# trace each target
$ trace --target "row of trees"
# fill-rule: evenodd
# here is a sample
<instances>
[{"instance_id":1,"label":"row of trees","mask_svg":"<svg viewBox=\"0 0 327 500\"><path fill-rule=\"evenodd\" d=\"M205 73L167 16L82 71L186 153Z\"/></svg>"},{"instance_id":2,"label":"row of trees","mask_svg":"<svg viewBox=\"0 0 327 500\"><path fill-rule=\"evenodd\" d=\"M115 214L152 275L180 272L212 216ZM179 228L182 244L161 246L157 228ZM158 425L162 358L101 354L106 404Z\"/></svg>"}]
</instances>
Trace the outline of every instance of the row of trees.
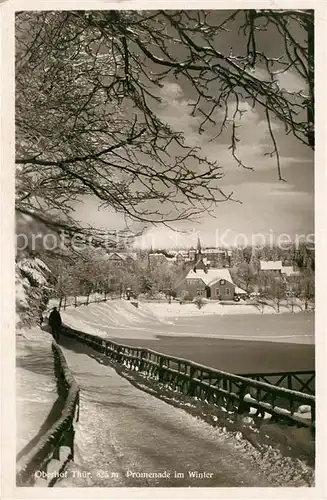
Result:
<instances>
[{"instance_id":1,"label":"row of trees","mask_svg":"<svg viewBox=\"0 0 327 500\"><path fill-rule=\"evenodd\" d=\"M263 308L267 299L269 301L274 305L278 313L282 303L286 303L293 313L295 308L295 307L304 305L304 309L307 310L310 303L314 302L315 293L314 276L312 273L305 273L286 280L273 276L265 276L261 277L259 290L260 296L259 303Z\"/></svg>"},{"instance_id":2,"label":"row of trees","mask_svg":"<svg viewBox=\"0 0 327 500\"><path fill-rule=\"evenodd\" d=\"M282 261L284 265L290 265L302 270L309 268L314 271L315 265L315 258L313 244L312 248L305 242L301 242L297 244L294 242L284 246L276 245L271 245L253 246L249 245L245 246L240 246L230 249L230 266L235 267L244 266L245 264L250 265L254 271L260 271L260 260L269 261Z\"/></svg>"},{"instance_id":3,"label":"row of trees","mask_svg":"<svg viewBox=\"0 0 327 500\"><path fill-rule=\"evenodd\" d=\"M120 266L110 262L105 251L92 249L70 256L53 257L49 256L44 258L52 272L52 283L55 295L58 297L83 295L87 296L96 291L106 294L123 295L129 287L136 294L145 294L153 296L159 293L167 293L175 288L176 283L183 276L183 271L163 262L158 262L154 267L150 268L146 255L132 262L127 262Z\"/></svg>"},{"instance_id":4,"label":"row of trees","mask_svg":"<svg viewBox=\"0 0 327 500\"><path fill-rule=\"evenodd\" d=\"M240 268L232 270L233 279L235 283L249 293L253 292L257 293L260 298L261 303L263 308L266 299L272 301L276 307L278 312L280 307L281 302L286 300L293 313L296 304L299 304L299 300L304 303L304 308L307 309L310 302L314 301L315 293L315 277L314 272L309 266L296 274L288 276L282 275L272 271L267 271L257 272L251 264L243 263Z\"/></svg>"},{"instance_id":5,"label":"row of trees","mask_svg":"<svg viewBox=\"0 0 327 500\"><path fill-rule=\"evenodd\" d=\"M129 261L120 266L110 262L105 251L97 249L90 249L74 255L68 255L54 258L47 256L42 257L52 271L51 278L54 292L57 297L87 295L97 291L102 293L123 296L128 288L137 295L142 294L152 297L160 293L168 294L173 293L177 283L186 275L182 265L176 266L160 261L150 266L147 253L143 252L136 261ZM260 294L260 301L271 300L279 311L281 301L287 300L293 311L298 299L304 302L305 310L314 298L314 289L315 285L314 272L309 265L298 273L287 277L274 272L265 271L260 272L250 263L244 262L237 268L231 268L232 279L237 285L249 293L254 292Z\"/></svg>"}]
</instances>

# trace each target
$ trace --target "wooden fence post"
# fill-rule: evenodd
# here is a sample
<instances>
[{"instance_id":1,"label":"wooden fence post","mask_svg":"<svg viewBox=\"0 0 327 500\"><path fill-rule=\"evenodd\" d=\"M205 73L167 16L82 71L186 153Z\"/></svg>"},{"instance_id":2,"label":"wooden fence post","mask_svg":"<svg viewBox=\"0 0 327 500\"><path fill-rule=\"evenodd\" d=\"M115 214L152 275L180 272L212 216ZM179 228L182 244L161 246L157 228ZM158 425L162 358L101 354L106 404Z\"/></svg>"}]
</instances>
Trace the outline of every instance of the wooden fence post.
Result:
<instances>
[{"instance_id":1,"label":"wooden fence post","mask_svg":"<svg viewBox=\"0 0 327 500\"><path fill-rule=\"evenodd\" d=\"M145 371L144 370L146 355L147 351L145 350L141 350L141 357L140 361L139 370L141 372Z\"/></svg>"},{"instance_id":2,"label":"wooden fence post","mask_svg":"<svg viewBox=\"0 0 327 500\"><path fill-rule=\"evenodd\" d=\"M237 413L243 413L247 410L249 409L250 405L246 402L244 400L245 392L246 394L247 385L243 383L241 386L239 393L239 397L240 399L237 411Z\"/></svg>"},{"instance_id":3,"label":"wooden fence post","mask_svg":"<svg viewBox=\"0 0 327 500\"><path fill-rule=\"evenodd\" d=\"M116 359L118 363L121 363L122 361L122 349L123 348L119 347L118 346Z\"/></svg>"},{"instance_id":4,"label":"wooden fence post","mask_svg":"<svg viewBox=\"0 0 327 500\"><path fill-rule=\"evenodd\" d=\"M287 377L287 381L288 389L291 390L292 390L292 374L288 374Z\"/></svg>"},{"instance_id":5,"label":"wooden fence post","mask_svg":"<svg viewBox=\"0 0 327 500\"><path fill-rule=\"evenodd\" d=\"M196 371L195 367L191 366L190 367L190 378L189 385L187 393L187 395L192 396L196 395L195 394L195 384L193 380Z\"/></svg>"},{"instance_id":6,"label":"wooden fence post","mask_svg":"<svg viewBox=\"0 0 327 500\"><path fill-rule=\"evenodd\" d=\"M162 367L163 365L163 361L164 361L163 357L160 356L159 361L159 365L158 378L160 382L163 381L164 375L164 371Z\"/></svg>"}]
</instances>

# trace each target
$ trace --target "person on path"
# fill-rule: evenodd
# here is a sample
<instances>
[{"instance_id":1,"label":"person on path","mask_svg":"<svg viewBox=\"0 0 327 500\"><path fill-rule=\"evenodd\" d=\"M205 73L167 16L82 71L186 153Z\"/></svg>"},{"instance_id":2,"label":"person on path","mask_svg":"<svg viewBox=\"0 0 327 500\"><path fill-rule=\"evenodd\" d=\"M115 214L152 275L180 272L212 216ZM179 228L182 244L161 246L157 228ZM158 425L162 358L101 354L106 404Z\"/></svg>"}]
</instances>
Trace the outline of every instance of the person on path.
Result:
<instances>
[{"instance_id":1,"label":"person on path","mask_svg":"<svg viewBox=\"0 0 327 500\"><path fill-rule=\"evenodd\" d=\"M49 324L51 328L51 331L53 336L57 343L59 340L59 336L60 330L62 323L61 316L59 312L55 306L49 316Z\"/></svg>"}]
</instances>

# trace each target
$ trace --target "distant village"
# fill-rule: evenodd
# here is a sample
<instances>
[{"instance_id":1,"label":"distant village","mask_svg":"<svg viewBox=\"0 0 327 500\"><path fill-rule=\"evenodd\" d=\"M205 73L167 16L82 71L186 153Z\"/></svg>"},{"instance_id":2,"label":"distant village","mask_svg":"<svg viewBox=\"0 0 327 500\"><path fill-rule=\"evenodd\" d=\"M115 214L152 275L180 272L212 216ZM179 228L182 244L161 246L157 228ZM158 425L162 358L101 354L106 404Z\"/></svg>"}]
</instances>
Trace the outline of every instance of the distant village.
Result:
<instances>
[{"instance_id":1,"label":"distant village","mask_svg":"<svg viewBox=\"0 0 327 500\"><path fill-rule=\"evenodd\" d=\"M150 281L151 276L167 273L163 286L154 287L154 295L162 294L183 300L192 300L198 297L219 301L237 301L255 296L263 295L269 289L270 295L283 296L300 295L301 281L307 282L301 286L307 287L308 275L313 279L314 263L313 253L309 252L306 247L284 251L284 256L279 249L260 249L253 247L228 249L216 248L203 248L199 238L196 248L173 250L159 249L136 252L113 252L108 254L108 261L111 266L110 288L115 289L119 284L120 277L124 269L132 274L139 262L143 262L148 272L148 286L141 287L138 292L151 296L152 289ZM279 258L274 259L268 258L275 255Z\"/></svg>"},{"instance_id":2,"label":"distant village","mask_svg":"<svg viewBox=\"0 0 327 500\"><path fill-rule=\"evenodd\" d=\"M291 244L286 248L272 245L262 246L205 247L199 237L194 247L177 249L155 248L143 249L124 246L111 248L89 245L80 249L68 249L56 254L44 252L37 253L36 257L43 260L50 271L48 296L57 298L64 303L67 297L82 297L86 304L93 293L102 294L105 300L109 298L134 299L150 301L178 301L182 304L189 302L202 303L215 301L233 305L240 301L272 304L278 312L280 306L285 300L292 311L298 305L303 308L314 307L315 287L315 260L314 249L303 243Z\"/></svg>"}]
</instances>

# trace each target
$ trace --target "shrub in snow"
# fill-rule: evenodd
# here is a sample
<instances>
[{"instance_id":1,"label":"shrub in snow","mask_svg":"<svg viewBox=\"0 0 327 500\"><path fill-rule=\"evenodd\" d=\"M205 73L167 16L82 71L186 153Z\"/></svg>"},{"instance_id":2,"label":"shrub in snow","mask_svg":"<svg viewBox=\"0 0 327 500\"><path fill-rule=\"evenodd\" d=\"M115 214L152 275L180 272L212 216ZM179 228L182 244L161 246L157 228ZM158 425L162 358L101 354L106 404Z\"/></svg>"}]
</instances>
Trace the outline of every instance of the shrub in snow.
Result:
<instances>
[{"instance_id":1,"label":"shrub in snow","mask_svg":"<svg viewBox=\"0 0 327 500\"><path fill-rule=\"evenodd\" d=\"M193 301L196 305L199 308L197 309L201 309L205 304L205 303L202 297L198 296L196 297L195 297Z\"/></svg>"},{"instance_id":2,"label":"shrub in snow","mask_svg":"<svg viewBox=\"0 0 327 500\"><path fill-rule=\"evenodd\" d=\"M50 275L50 271L48 268L40 259L34 258L25 258L17 263L17 266L20 270L23 276L27 278L31 286L38 287L42 286L47 285L47 280L46 276Z\"/></svg>"},{"instance_id":3,"label":"shrub in snow","mask_svg":"<svg viewBox=\"0 0 327 500\"><path fill-rule=\"evenodd\" d=\"M16 295L16 327L20 328L25 325L31 326L39 321L41 314L47 305L50 289L48 286L48 278L50 274L50 270L40 259L24 257L16 263L15 275Z\"/></svg>"}]
</instances>

